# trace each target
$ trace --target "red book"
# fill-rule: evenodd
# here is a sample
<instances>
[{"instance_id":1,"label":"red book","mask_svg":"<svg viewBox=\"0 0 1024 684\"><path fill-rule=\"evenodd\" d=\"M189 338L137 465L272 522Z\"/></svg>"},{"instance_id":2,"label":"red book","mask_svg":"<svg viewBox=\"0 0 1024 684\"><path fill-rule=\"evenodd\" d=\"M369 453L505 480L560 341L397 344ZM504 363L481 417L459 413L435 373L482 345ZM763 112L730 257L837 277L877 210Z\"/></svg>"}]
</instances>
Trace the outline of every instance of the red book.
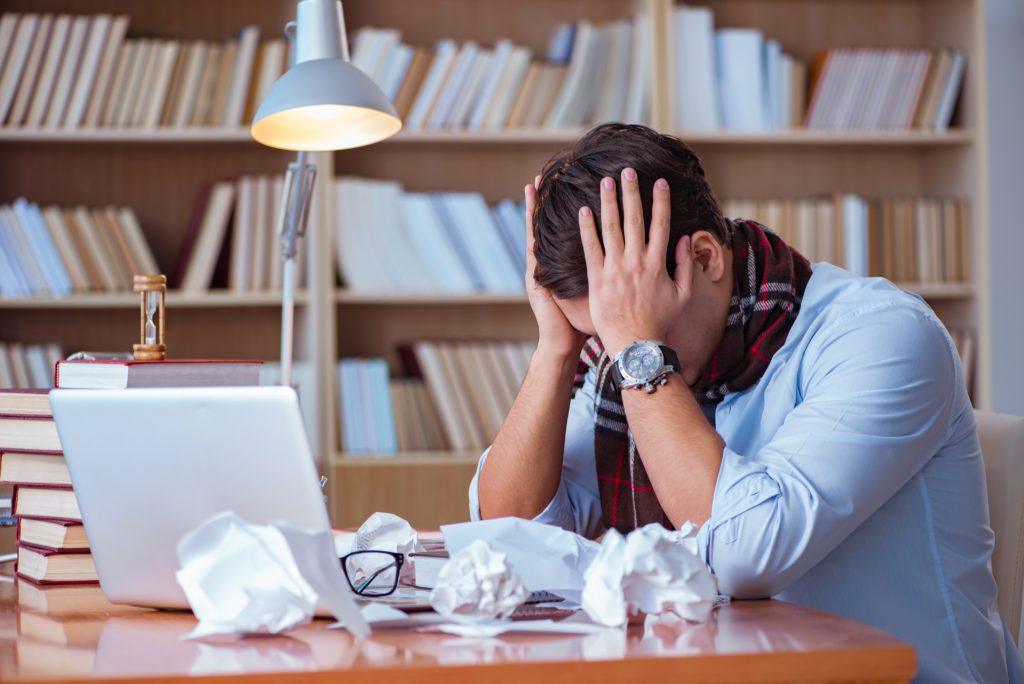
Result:
<instances>
[{"instance_id":1,"label":"red book","mask_svg":"<svg viewBox=\"0 0 1024 684\"><path fill-rule=\"evenodd\" d=\"M100 360L59 361L56 366L55 387L77 389L118 389L147 387L254 386L259 385L259 371L263 361L249 360L224 360L177 359L161 361Z\"/></svg>"},{"instance_id":2,"label":"red book","mask_svg":"<svg viewBox=\"0 0 1024 684\"><path fill-rule=\"evenodd\" d=\"M11 414L0 413L0 450L25 452L58 454L62 452L62 448L54 421L51 416L37 415Z\"/></svg>"},{"instance_id":3,"label":"red book","mask_svg":"<svg viewBox=\"0 0 1024 684\"><path fill-rule=\"evenodd\" d=\"M81 523L81 515L74 492L70 488L62 487L16 486L14 490L12 505L12 516L56 521Z\"/></svg>"},{"instance_id":4,"label":"red book","mask_svg":"<svg viewBox=\"0 0 1024 684\"><path fill-rule=\"evenodd\" d=\"M62 454L48 454L13 451L0 452L0 484L71 488L70 475Z\"/></svg>"},{"instance_id":5,"label":"red book","mask_svg":"<svg viewBox=\"0 0 1024 684\"><path fill-rule=\"evenodd\" d=\"M28 545L19 541L15 572L20 577L38 584L69 584L98 583L98 577L93 559L88 550L61 551Z\"/></svg>"},{"instance_id":6,"label":"red book","mask_svg":"<svg viewBox=\"0 0 1024 684\"><path fill-rule=\"evenodd\" d=\"M89 551L89 545L82 522L63 520L47 520L22 517L18 519L17 532L17 539L23 545L68 553L81 553Z\"/></svg>"},{"instance_id":7,"label":"red book","mask_svg":"<svg viewBox=\"0 0 1024 684\"><path fill-rule=\"evenodd\" d=\"M48 389L0 389L0 415L13 416L32 416L51 417L52 413L48 399Z\"/></svg>"}]
</instances>

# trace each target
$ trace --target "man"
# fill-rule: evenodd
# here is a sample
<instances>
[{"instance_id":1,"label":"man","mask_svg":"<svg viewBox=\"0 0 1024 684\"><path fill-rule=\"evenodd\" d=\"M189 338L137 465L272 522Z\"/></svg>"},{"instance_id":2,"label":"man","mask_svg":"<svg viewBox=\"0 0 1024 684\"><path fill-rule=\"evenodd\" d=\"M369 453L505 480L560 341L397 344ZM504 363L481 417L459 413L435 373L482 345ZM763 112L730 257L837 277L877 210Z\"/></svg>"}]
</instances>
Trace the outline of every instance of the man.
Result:
<instances>
[{"instance_id":1,"label":"man","mask_svg":"<svg viewBox=\"0 0 1024 684\"><path fill-rule=\"evenodd\" d=\"M1021 680L1020 658L997 612L983 464L959 359L942 324L924 303L881 279L858 278L828 263L812 264L755 221L723 219L696 155L678 140L643 127L611 124L598 127L550 161L526 194L528 248L527 291L539 328L538 347L514 406L481 463L469 493L474 518L517 516L554 524L593 538L611 526L624 532L654 521L673 529L690 520L700 526L699 546L723 593L736 598L779 597L878 626L916 645L920 682L1000 682Z\"/></svg>"}]
</instances>

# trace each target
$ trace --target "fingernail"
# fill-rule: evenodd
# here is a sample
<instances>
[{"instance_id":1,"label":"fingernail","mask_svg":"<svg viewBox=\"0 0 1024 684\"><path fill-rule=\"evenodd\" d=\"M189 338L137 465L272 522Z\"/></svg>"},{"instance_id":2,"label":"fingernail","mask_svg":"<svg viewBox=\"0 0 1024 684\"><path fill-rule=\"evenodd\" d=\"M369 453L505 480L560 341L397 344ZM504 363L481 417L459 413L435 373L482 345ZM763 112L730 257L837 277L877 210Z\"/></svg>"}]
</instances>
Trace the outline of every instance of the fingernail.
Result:
<instances>
[{"instance_id":1,"label":"fingernail","mask_svg":"<svg viewBox=\"0 0 1024 684\"><path fill-rule=\"evenodd\" d=\"M605 177L601 182L602 187L606 189L614 189L615 185L613 179Z\"/></svg>"},{"instance_id":2,"label":"fingernail","mask_svg":"<svg viewBox=\"0 0 1024 684\"><path fill-rule=\"evenodd\" d=\"M665 179L658 179L655 184L655 187L660 190L668 190L668 184Z\"/></svg>"},{"instance_id":3,"label":"fingernail","mask_svg":"<svg viewBox=\"0 0 1024 684\"><path fill-rule=\"evenodd\" d=\"M626 180L633 181L637 180L637 175L634 169L630 168L626 168L623 172L623 176Z\"/></svg>"},{"instance_id":4,"label":"fingernail","mask_svg":"<svg viewBox=\"0 0 1024 684\"><path fill-rule=\"evenodd\" d=\"M591 215L591 211L589 207L584 206L579 209L579 215L582 217L588 217Z\"/></svg>"}]
</instances>

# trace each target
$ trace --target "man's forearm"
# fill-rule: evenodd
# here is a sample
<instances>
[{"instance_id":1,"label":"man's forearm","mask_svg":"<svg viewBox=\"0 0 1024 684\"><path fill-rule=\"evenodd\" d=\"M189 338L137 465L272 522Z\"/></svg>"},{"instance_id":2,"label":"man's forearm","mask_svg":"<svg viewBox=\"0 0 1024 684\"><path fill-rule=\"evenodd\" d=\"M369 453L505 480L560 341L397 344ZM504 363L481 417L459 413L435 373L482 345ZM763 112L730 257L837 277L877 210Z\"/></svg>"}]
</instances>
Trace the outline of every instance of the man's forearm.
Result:
<instances>
[{"instance_id":1,"label":"man's forearm","mask_svg":"<svg viewBox=\"0 0 1024 684\"><path fill-rule=\"evenodd\" d=\"M481 518L492 518L508 516L532 518L541 513L554 496L560 481L567 420L573 380L579 357L547 353L539 348L534 354L525 380L507 417L494 441L478 478L478 487Z\"/></svg>"},{"instance_id":2,"label":"man's forearm","mask_svg":"<svg viewBox=\"0 0 1024 684\"><path fill-rule=\"evenodd\" d=\"M711 427L689 389L677 373L670 373L668 383L660 387L652 394L635 390L623 390L623 402L629 426L639 454L663 510L676 528L688 520L700 525L710 517L712 500L725 444L720 435Z\"/></svg>"}]
</instances>

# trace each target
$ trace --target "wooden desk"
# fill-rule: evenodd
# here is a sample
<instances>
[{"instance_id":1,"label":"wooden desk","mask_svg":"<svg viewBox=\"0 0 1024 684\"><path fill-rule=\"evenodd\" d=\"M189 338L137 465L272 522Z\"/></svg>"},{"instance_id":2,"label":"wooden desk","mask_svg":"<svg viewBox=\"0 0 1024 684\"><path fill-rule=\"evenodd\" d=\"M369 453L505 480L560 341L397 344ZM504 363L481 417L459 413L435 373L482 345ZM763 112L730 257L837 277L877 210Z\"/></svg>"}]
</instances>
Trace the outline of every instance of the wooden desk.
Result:
<instances>
[{"instance_id":1,"label":"wooden desk","mask_svg":"<svg viewBox=\"0 0 1024 684\"><path fill-rule=\"evenodd\" d=\"M671 681L730 683L747 682L809 682L882 683L907 682L916 670L913 648L878 630L828 614L776 601L738 602L720 609L714 622L646 634L639 628L593 635L516 635L493 639L463 639L446 635L377 630L368 640L358 644L344 630L327 630L327 621L317 621L286 636L199 642L178 639L196 624L192 615L97 605L87 612L44 612L19 605L18 586L7 577L0 577L0 681L127 682L225 682L224 676L256 682L427 684L529 682L641 682L649 684ZM28 588L22 601L33 598L38 609L40 596Z\"/></svg>"}]
</instances>

